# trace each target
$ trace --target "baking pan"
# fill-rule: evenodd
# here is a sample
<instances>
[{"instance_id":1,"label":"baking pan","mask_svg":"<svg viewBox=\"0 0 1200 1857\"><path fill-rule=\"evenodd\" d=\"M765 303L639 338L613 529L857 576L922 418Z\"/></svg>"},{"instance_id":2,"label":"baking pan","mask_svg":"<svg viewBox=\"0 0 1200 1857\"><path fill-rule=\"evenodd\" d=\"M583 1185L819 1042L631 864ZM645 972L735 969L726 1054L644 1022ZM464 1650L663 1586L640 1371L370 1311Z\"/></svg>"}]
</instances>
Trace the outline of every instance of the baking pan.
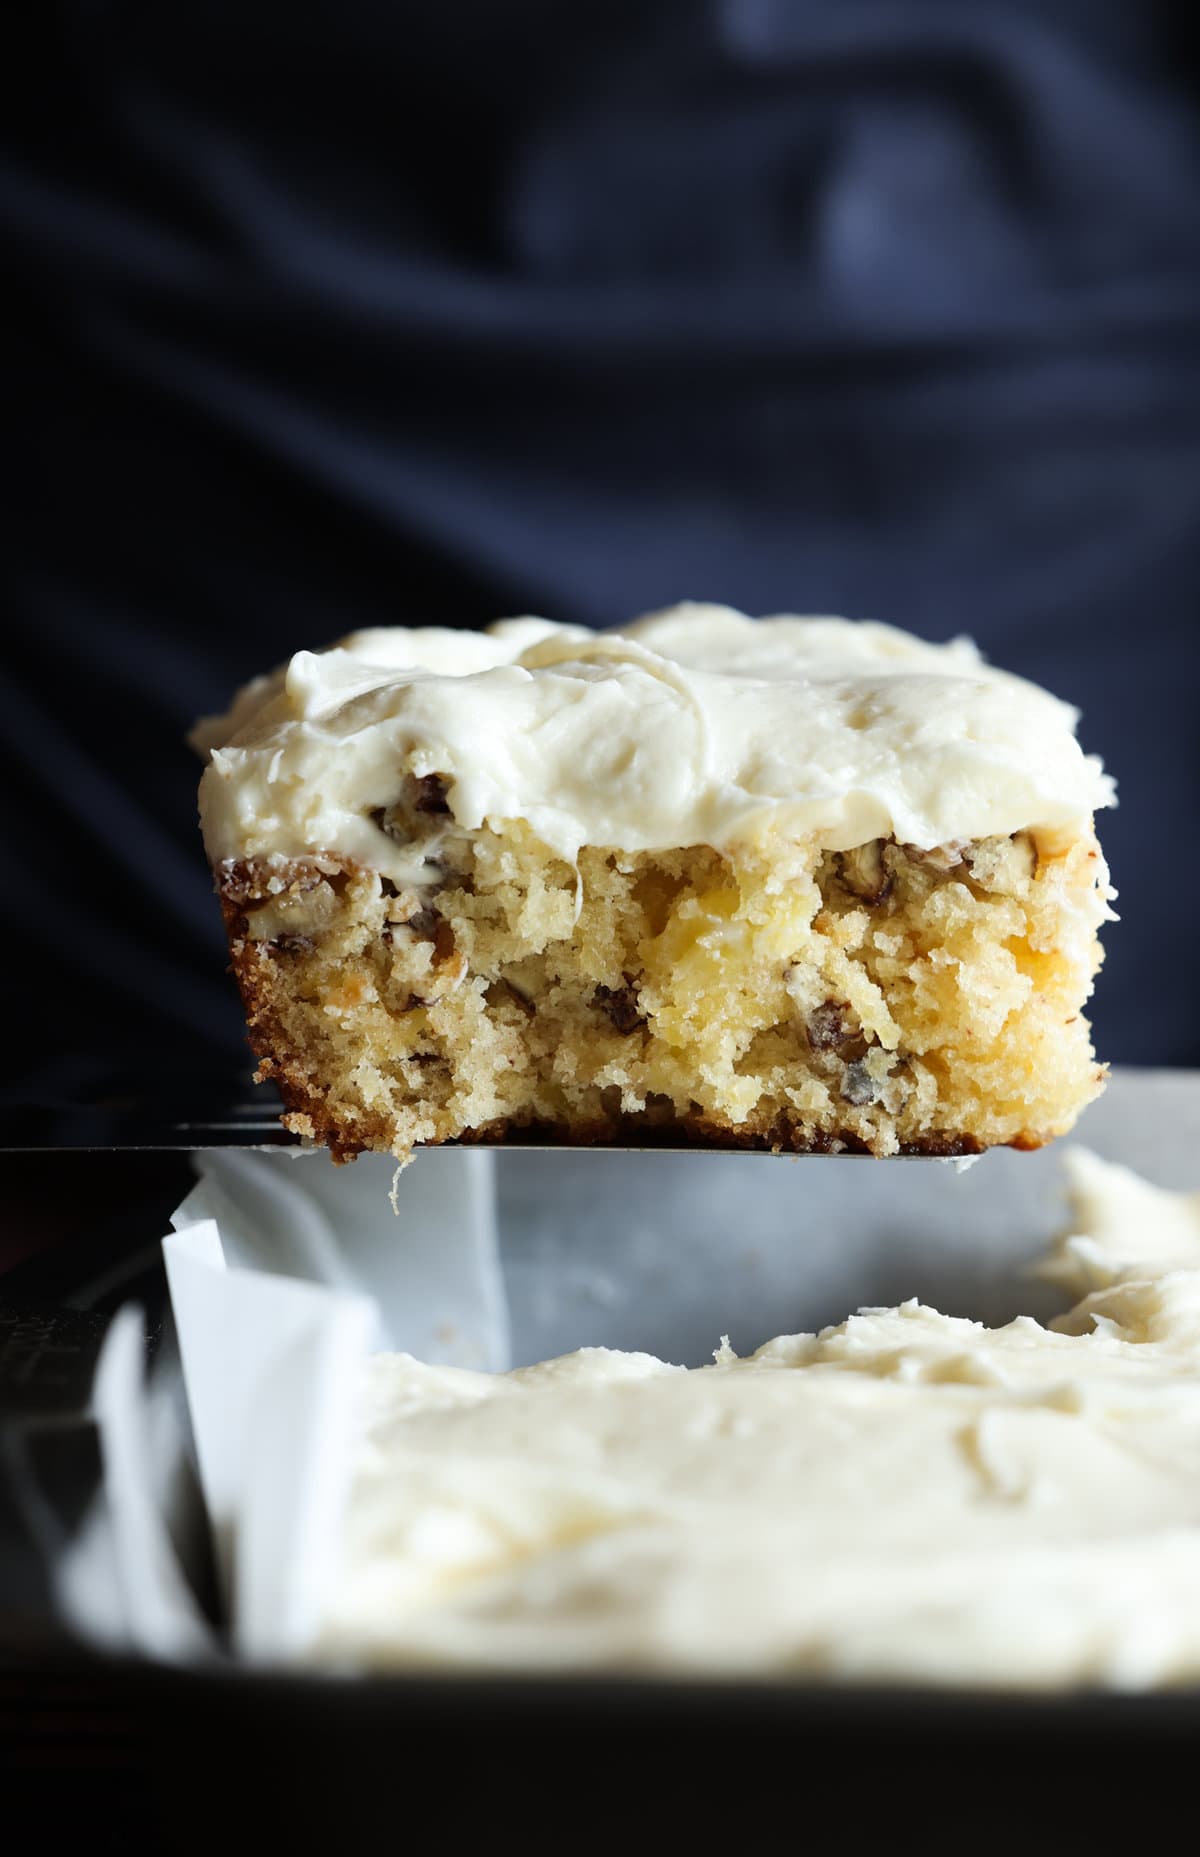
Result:
<instances>
[{"instance_id":1,"label":"baking pan","mask_svg":"<svg viewBox=\"0 0 1200 1857\"><path fill-rule=\"evenodd\" d=\"M269 1847L435 1831L450 1845L482 1835L647 1836L658 1826L675 1840L711 1834L717 1809L747 1836L770 1814L788 1811L798 1834L892 1800L916 1808L914 1788L929 1782L942 1802L970 1775L987 1775L990 1823L1018 1784L1081 1798L1113 1773L1164 1786L1184 1776L1200 1731L1200 1694L1039 1696L793 1685L582 1679L347 1678L168 1668L83 1650L68 1639L36 1570L48 1527L68 1527L88 1497L96 1466L81 1398L104 1315L132 1296L145 1310L148 1354L156 1348L166 1301L157 1243L190 1178L189 1147L281 1138L238 1079L228 1089L21 1105L0 1127L0 1404L9 1472L16 1439L37 1444L40 1516L13 1502L11 1475L0 1520L0 1688L6 1762L43 1802L47 1775L72 1776L58 1807L61 1826L77 1808L93 1827L101 1807L112 1832L140 1814L137 1848L203 1849L269 1838ZM1023 1269L1063 1218L1054 1150L1031 1156L991 1154L963 1175L944 1163L913 1165L728 1155L503 1153L496 1157L502 1255L518 1361L596 1341L700 1361L725 1329L742 1350L774 1333L840 1319L854 1306L914 1294L989 1321L1052 1311L1053 1291L1024 1282ZM1080 1139L1170 1187L1200 1186L1200 1075L1125 1071L1083 1121ZM211 1577L205 1541L193 1540L188 1558L201 1591Z\"/></svg>"}]
</instances>

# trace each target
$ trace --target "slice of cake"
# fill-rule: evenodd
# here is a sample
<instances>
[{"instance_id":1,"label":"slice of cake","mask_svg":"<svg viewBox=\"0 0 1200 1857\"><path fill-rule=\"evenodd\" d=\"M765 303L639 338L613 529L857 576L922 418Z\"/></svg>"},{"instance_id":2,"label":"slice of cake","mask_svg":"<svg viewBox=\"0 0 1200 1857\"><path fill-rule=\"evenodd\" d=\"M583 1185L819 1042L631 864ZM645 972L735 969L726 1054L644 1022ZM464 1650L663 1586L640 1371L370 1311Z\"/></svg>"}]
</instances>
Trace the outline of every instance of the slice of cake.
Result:
<instances>
[{"instance_id":1,"label":"slice of cake","mask_svg":"<svg viewBox=\"0 0 1200 1857\"><path fill-rule=\"evenodd\" d=\"M1066 1129L1103 1085L1084 1016L1111 894L1091 815L1114 800L1111 781L1075 741L1076 712L1038 687L987 666L965 639L935 647L887 626L821 618L749 619L726 608L685 604L608 634L520 619L477 633L396 629L361 633L247 686L227 717L200 725L194 739L209 754L200 811L261 1076L279 1084L291 1128L347 1158L359 1151L531 1133L569 1141L665 1141L825 1152L970 1154L997 1143L1032 1149Z\"/></svg>"}]
</instances>

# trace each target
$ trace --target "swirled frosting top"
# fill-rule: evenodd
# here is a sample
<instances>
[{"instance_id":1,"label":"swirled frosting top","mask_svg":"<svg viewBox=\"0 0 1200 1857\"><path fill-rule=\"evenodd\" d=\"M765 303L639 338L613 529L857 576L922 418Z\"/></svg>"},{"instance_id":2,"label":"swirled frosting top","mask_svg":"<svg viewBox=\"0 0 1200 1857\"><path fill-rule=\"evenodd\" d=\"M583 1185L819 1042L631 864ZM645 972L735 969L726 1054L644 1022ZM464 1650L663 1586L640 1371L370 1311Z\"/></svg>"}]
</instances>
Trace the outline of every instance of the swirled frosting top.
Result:
<instances>
[{"instance_id":1,"label":"swirled frosting top","mask_svg":"<svg viewBox=\"0 0 1200 1857\"><path fill-rule=\"evenodd\" d=\"M191 739L211 757L201 785L201 818L212 862L257 857L348 856L397 879L412 880L412 856L377 820L397 800L405 774L443 776L453 820L465 830L521 819L568 861L587 843L637 852L706 843L721 850L771 827L837 851L885 835L922 847L1020 830L1066 835L1114 798L1112 781L1075 740L1076 710L1027 681L989 666L966 638L935 646L884 624L786 616L754 620L725 607L688 603L602 633L531 618L502 621L484 633L398 628L359 632L324 652L299 651L284 668L245 687L226 716L201 723Z\"/></svg>"}]
</instances>

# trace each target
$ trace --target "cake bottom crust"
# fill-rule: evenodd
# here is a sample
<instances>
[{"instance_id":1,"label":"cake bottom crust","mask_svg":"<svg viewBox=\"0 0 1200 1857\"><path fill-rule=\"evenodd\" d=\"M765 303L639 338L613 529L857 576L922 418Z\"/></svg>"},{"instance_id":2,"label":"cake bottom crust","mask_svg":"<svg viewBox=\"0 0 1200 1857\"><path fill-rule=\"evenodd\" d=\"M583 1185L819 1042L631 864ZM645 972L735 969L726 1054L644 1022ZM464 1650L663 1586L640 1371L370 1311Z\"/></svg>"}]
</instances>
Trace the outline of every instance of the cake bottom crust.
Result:
<instances>
[{"instance_id":1,"label":"cake bottom crust","mask_svg":"<svg viewBox=\"0 0 1200 1857\"><path fill-rule=\"evenodd\" d=\"M661 1113L651 1111L582 1120L497 1119L447 1138L437 1145L622 1147L665 1150L714 1149L737 1152L870 1156L878 1152L871 1142L853 1129L824 1129L779 1112L760 1126L735 1123L707 1112ZM346 1163L364 1152L393 1150L389 1125L381 1119L375 1128L358 1125L352 1135L321 1098L290 1082L273 1059L262 1060L254 1080L275 1083L288 1107L282 1123L293 1132L330 1150L335 1160ZM954 1159L981 1155L988 1145L969 1133L936 1131L900 1141L894 1152L897 1156ZM1025 1132L999 1145L1032 1152L1052 1141L1058 1131Z\"/></svg>"}]
</instances>

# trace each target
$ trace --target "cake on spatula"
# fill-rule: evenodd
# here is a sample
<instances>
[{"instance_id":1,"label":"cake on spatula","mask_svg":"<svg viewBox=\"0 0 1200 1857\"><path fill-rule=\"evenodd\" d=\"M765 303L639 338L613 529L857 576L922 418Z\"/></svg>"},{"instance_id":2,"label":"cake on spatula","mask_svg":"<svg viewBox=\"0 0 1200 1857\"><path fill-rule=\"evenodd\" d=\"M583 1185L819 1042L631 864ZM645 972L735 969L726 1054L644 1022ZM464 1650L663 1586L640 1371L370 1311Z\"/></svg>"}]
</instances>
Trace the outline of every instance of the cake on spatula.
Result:
<instances>
[{"instance_id":1,"label":"cake on spatula","mask_svg":"<svg viewBox=\"0 0 1200 1857\"><path fill-rule=\"evenodd\" d=\"M1097 935L1112 896L1092 821L1113 800L1112 781L1076 741L1076 711L1044 690L986 664L967 639L935 646L883 624L787 616L753 620L726 608L688 603L606 633L522 618L476 632L396 628L359 633L254 681L192 737L207 757L200 812L260 1076L278 1083L290 1127L347 1159L362 1150L513 1137L950 1156L1001 1144L1033 1149L1067 1129L1104 1084L1083 1012L1101 956Z\"/></svg>"}]
</instances>

